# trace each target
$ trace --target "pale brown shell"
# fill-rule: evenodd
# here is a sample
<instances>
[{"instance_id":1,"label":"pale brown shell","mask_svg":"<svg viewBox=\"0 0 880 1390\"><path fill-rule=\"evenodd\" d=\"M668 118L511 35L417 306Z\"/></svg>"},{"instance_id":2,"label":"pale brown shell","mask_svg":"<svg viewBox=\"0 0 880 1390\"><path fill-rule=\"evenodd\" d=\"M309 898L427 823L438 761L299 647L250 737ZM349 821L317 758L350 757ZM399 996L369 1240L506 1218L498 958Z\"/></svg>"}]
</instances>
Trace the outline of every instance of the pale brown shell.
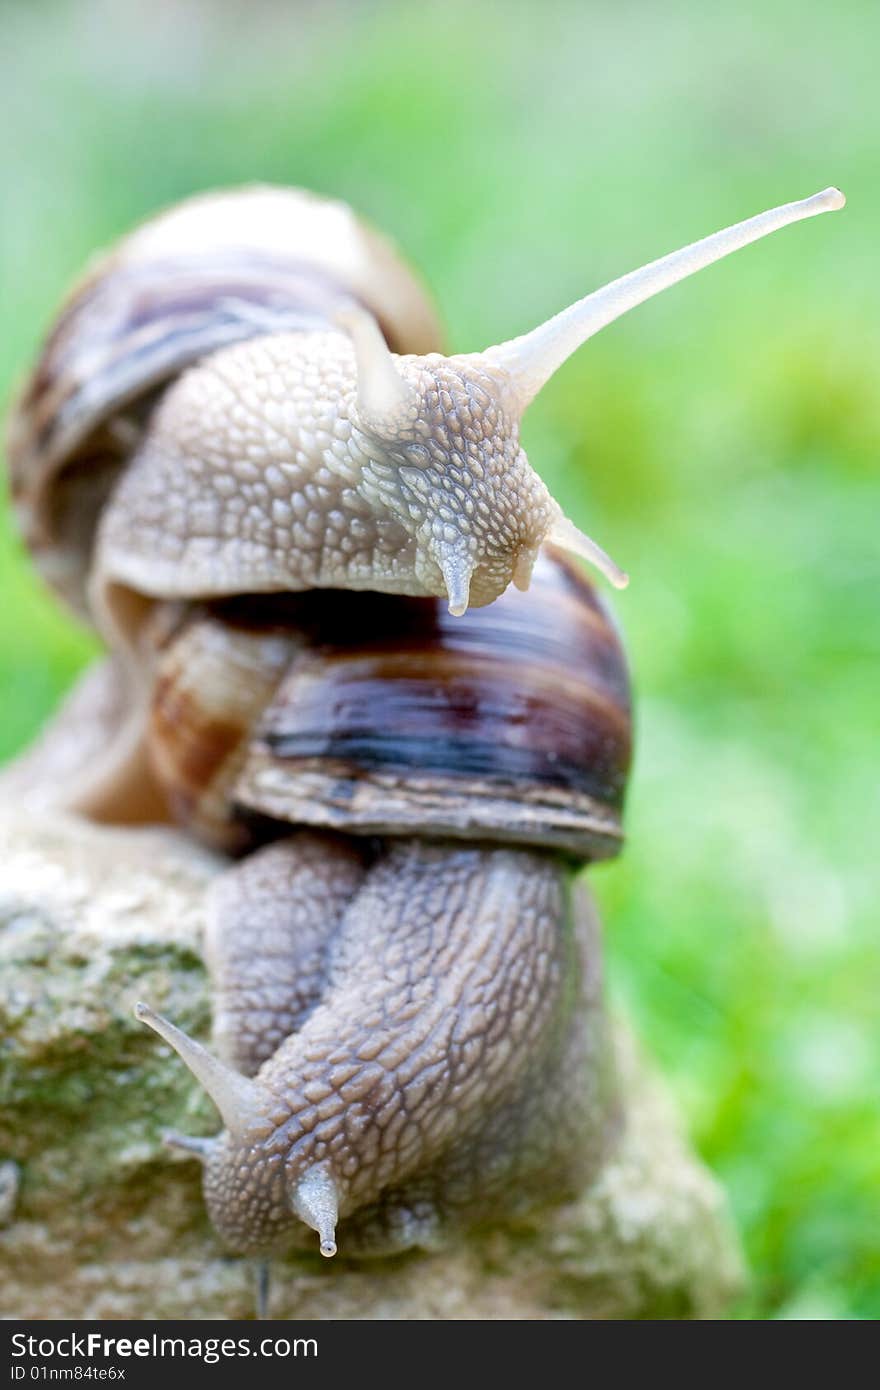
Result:
<instances>
[{"instance_id":1,"label":"pale brown shell","mask_svg":"<svg viewBox=\"0 0 880 1390\"><path fill-rule=\"evenodd\" d=\"M185 627L166 644L158 664L150 719L150 755L175 816L218 847L237 850L278 833L282 825L307 825L358 834L438 836L540 847L588 860L609 857L620 849L622 808L631 751L629 680L615 625L579 567L548 546L539 558L528 593L507 593L490 606L453 619L442 601L331 591L227 600L191 612Z\"/></svg>"},{"instance_id":2,"label":"pale brown shell","mask_svg":"<svg viewBox=\"0 0 880 1390\"><path fill-rule=\"evenodd\" d=\"M442 347L442 333L424 288L390 243L344 205L295 188L255 187L198 195L148 221L97 261L67 299L10 416L8 446L13 498L23 533L45 577L80 611L85 612L85 589L95 525L120 468L137 443L143 423L163 387L189 365L230 344L256 335L326 324L336 310L355 301L372 310L394 351L424 353Z\"/></svg>"}]
</instances>

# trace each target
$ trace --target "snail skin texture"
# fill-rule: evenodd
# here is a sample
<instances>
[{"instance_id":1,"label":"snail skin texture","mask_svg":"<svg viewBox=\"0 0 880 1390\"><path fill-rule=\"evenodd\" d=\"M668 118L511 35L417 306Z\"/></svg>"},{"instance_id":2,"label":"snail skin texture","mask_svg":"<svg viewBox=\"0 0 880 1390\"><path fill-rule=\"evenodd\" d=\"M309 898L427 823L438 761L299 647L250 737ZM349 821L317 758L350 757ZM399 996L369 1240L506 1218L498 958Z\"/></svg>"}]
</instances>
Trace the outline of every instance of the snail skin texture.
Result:
<instances>
[{"instance_id":1,"label":"snail skin texture","mask_svg":"<svg viewBox=\"0 0 880 1390\"><path fill-rule=\"evenodd\" d=\"M30 805L59 805L106 822L172 820L231 858L209 895L205 949L215 1003L210 1051L141 1002L135 1014L174 1048L217 1107L223 1126L215 1138L168 1137L203 1164L205 1200L215 1227L232 1250L259 1255L298 1246L373 1256L438 1245L454 1233L575 1196L598 1171L621 1124L602 1000L599 931L577 868L617 852L631 742L627 665L612 620L570 553L590 561L618 588L627 582L621 569L561 511L520 446L520 421L531 400L576 347L638 303L770 231L844 205L836 189L766 212L627 274L519 337L481 352L448 355L424 289L390 244L343 205L294 189L252 188L199 196L147 222L96 264L68 299L10 416L9 456L17 515L41 572L107 639L109 658L85 678L41 741L4 775L4 786Z\"/></svg>"}]
</instances>

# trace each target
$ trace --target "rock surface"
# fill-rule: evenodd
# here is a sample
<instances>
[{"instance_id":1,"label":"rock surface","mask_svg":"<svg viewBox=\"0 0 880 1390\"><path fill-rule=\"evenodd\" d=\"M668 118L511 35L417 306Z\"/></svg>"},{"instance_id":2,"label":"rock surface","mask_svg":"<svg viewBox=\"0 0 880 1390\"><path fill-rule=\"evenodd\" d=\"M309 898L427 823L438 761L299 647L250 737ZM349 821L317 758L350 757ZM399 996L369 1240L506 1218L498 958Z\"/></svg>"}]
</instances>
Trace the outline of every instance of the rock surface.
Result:
<instances>
[{"instance_id":1,"label":"rock surface","mask_svg":"<svg viewBox=\"0 0 880 1390\"><path fill-rule=\"evenodd\" d=\"M220 863L171 830L102 828L46 813L30 818L6 812L0 826L0 1316L35 1318L240 1318L253 1316L252 1268L221 1249L204 1214L197 1164L171 1155L160 1143L164 1128L209 1133L218 1126L210 1107L177 1059L131 1016L134 999L144 997L193 1034L208 1037L211 1004L200 955L203 891ZM598 1181L577 1203L553 1209L512 1229L482 1231L443 1253L415 1254L379 1263L301 1255L273 1265L271 1316L287 1318L476 1319L711 1317L722 1313L741 1286L742 1262L720 1189L684 1144L662 1089L638 1057L625 1027L617 1037L628 1122L619 1150Z\"/></svg>"}]
</instances>

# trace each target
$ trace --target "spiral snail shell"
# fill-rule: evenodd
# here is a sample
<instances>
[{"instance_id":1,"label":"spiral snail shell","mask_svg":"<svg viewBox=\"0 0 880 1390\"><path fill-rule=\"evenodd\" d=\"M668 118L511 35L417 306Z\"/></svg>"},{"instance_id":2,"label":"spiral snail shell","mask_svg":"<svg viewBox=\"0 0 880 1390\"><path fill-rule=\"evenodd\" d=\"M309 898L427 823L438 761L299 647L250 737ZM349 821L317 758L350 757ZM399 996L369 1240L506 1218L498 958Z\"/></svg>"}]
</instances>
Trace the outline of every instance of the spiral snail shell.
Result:
<instances>
[{"instance_id":1,"label":"spiral snail shell","mask_svg":"<svg viewBox=\"0 0 880 1390\"><path fill-rule=\"evenodd\" d=\"M616 854L631 739L628 678L619 639L593 589L566 558L549 547L539 559L528 594L502 596L485 614L475 611L455 620L435 601L329 591L292 596L230 600L194 611L162 648L156 662L148 737L151 761L179 820L217 846L230 850L248 839L247 819L255 816L366 835L430 834L534 845L585 860ZM221 816L212 831L207 812L214 801Z\"/></svg>"},{"instance_id":2,"label":"spiral snail shell","mask_svg":"<svg viewBox=\"0 0 880 1390\"><path fill-rule=\"evenodd\" d=\"M617 586L627 578L563 513L521 450L519 419L546 380L585 339L652 294L773 229L842 205L836 189L758 216L621 278L526 334L480 353L443 356L436 317L416 278L389 245L343 206L296 190L256 189L201 196L153 219L95 265L67 303L11 416L9 452L14 494L25 535L45 576L100 628L112 651L108 664L85 682L39 745L4 777L25 798L109 820L169 819L234 857L208 902L205 952L216 998L212 1052L141 1003L136 1014L173 1046L216 1104L224 1126L214 1139L172 1139L203 1161L205 1198L215 1227L234 1249L255 1254L299 1244L317 1231L320 1251L381 1254L438 1243L452 1231L573 1195L598 1170L620 1123L603 1010L598 927L575 867L617 852L631 738L628 678L619 639L603 604L563 549L589 559Z\"/></svg>"}]
</instances>

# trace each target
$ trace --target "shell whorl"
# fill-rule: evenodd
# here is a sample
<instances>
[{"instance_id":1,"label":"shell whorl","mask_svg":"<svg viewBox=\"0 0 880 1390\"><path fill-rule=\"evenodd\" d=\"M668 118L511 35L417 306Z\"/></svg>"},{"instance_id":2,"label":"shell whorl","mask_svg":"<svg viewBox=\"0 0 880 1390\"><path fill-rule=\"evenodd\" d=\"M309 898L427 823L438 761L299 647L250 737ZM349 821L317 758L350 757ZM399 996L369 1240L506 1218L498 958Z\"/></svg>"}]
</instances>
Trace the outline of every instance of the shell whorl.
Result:
<instances>
[{"instance_id":1,"label":"shell whorl","mask_svg":"<svg viewBox=\"0 0 880 1390\"><path fill-rule=\"evenodd\" d=\"M233 792L246 754L251 733L304 640L297 628L252 624L249 628L217 620L199 608L182 611L164 604L155 610L144 634L144 642L152 641L150 698L146 718L146 756L151 773L163 791L171 817L211 847L232 854L247 850L267 836L266 829L238 811Z\"/></svg>"},{"instance_id":2,"label":"shell whorl","mask_svg":"<svg viewBox=\"0 0 880 1390\"><path fill-rule=\"evenodd\" d=\"M357 603L323 629L320 648L303 652L283 678L252 737L236 788L236 798L252 811L284 818L292 807L306 824L363 834L430 834L543 847L581 859L603 858L620 851L623 799L632 746L627 668L617 634L593 587L561 553L548 549L540 556L527 594L505 593L489 607L454 619L440 603L370 605L360 618Z\"/></svg>"},{"instance_id":3,"label":"shell whorl","mask_svg":"<svg viewBox=\"0 0 880 1390\"><path fill-rule=\"evenodd\" d=\"M208 841L232 850L245 844L257 825L305 825L359 835L446 837L536 846L581 859L608 858L620 849L622 808L632 745L627 668L617 632L591 584L566 556L548 547L538 560L528 593L507 593L489 607L452 618L441 601L330 592L234 599L195 610L157 659L149 728L151 759L177 816Z\"/></svg>"}]
</instances>

